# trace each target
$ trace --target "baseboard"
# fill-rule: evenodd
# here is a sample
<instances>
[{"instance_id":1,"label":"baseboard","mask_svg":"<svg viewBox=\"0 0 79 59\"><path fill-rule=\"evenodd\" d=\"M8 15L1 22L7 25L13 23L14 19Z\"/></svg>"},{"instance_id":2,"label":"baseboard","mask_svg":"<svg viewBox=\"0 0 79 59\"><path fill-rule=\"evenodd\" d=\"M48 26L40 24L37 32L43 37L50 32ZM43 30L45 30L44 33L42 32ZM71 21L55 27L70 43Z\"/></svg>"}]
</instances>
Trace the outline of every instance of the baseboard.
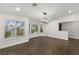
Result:
<instances>
[{"instance_id":1,"label":"baseboard","mask_svg":"<svg viewBox=\"0 0 79 59\"><path fill-rule=\"evenodd\" d=\"M79 40L78 38L73 38L69 37L68 39L75 39Z\"/></svg>"},{"instance_id":2,"label":"baseboard","mask_svg":"<svg viewBox=\"0 0 79 59\"><path fill-rule=\"evenodd\" d=\"M0 49L6 48L17 45L27 42L29 42L29 38L28 40L24 40L20 42L16 42L11 44L12 43L8 43L7 45L7 42L3 42L2 45L0 42Z\"/></svg>"},{"instance_id":3,"label":"baseboard","mask_svg":"<svg viewBox=\"0 0 79 59\"><path fill-rule=\"evenodd\" d=\"M64 39L55 37L47 36L48 37L58 39L63 40L67 40L69 39Z\"/></svg>"}]
</instances>

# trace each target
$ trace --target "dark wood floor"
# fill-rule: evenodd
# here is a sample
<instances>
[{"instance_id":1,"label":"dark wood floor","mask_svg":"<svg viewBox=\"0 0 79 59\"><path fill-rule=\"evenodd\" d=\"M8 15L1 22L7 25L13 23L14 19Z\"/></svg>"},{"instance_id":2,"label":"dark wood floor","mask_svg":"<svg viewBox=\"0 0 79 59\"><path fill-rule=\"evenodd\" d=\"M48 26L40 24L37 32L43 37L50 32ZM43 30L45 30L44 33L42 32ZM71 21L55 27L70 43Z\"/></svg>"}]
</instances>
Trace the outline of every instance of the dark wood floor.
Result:
<instances>
[{"instance_id":1,"label":"dark wood floor","mask_svg":"<svg viewBox=\"0 0 79 59\"><path fill-rule=\"evenodd\" d=\"M74 54L79 54L79 40L69 39L68 41L66 40L59 39L47 37L37 37L30 39L30 41L29 42L14 46L2 49L0 49L0 54L3 55L68 55L71 54L69 55Z\"/></svg>"}]
</instances>

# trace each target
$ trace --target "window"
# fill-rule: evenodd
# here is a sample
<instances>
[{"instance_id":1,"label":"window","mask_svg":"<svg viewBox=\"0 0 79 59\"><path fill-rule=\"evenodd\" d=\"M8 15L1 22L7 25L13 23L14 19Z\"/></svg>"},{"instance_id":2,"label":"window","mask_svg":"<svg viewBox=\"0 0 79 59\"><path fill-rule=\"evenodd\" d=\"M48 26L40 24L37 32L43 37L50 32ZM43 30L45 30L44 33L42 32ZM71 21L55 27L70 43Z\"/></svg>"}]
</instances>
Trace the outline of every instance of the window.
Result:
<instances>
[{"instance_id":1,"label":"window","mask_svg":"<svg viewBox=\"0 0 79 59\"><path fill-rule=\"evenodd\" d=\"M13 37L24 36L24 22L22 21L10 20L5 20L5 38Z\"/></svg>"},{"instance_id":2,"label":"window","mask_svg":"<svg viewBox=\"0 0 79 59\"><path fill-rule=\"evenodd\" d=\"M38 24L32 24L31 29L31 33L39 32L38 31Z\"/></svg>"}]
</instances>

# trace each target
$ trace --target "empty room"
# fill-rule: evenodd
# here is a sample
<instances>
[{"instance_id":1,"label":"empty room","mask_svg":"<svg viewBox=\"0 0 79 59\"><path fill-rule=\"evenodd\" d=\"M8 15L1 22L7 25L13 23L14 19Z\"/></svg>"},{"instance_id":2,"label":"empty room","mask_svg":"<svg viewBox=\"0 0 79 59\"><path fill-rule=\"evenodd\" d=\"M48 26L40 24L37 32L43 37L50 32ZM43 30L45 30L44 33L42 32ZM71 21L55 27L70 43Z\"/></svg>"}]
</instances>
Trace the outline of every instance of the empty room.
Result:
<instances>
[{"instance_id":1,"label":"empty room","mask_svg":"<svg viewBox=\"0 0 79 59\"><path fill-rule=\"evenodd\" d=\"M0 55L78 55L79 53L79 3L0 3Z\"/></svg>"}]
</instances>

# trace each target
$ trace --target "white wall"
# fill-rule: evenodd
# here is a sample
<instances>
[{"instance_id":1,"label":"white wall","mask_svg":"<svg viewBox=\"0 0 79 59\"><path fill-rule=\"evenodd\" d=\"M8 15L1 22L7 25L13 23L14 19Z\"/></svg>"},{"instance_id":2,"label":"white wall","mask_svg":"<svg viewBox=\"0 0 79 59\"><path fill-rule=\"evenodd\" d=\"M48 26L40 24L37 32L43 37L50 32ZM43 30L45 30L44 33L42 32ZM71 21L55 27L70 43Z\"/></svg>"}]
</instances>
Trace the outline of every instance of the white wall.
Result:
<instances>
[{"instance_id":1,"label":"white wall","mask_svg":"<svg viewBox=\"0 0 79 59\"><path fill-rule=\"evenodd\" d=\"M63 26L63 30L64 30L68 31L68 35L70 38L74 38L79 39L79 13L75 13L77 14L70 15L59 19L61 20L59 22L63 23L64 25ZM64 23L65 22L67 23Z\"/></svg>"},{"instance_id":2,"label":"white wall","mask_svg":"<svg viewBox=\"0 0 79 59\"><path fill-rule=\"evenodd\" d=\"M4 40L4 25L5 27L4 23L5 25L4 20L3 22L1 18L0 20L0 41Z\"/></svg>"},{"instance_id":3,"label":"white wall","mask_svg":"<svg viewBox=\"0 0 79 59\"><path fill-rule=\"evenodd\" d=\"M70 36L68 37L75 38L79 39L79 13L75 13L77 14L74 14L66 16L63 17L55 20L48 23L46 27L46 33L49 34L50 34L50 36L58 38L58 37L61 38L68 38L66 37ZM64 23L62 22L67 22L67 24L62 26L64 27L64 31L59 31L58 32L59 27L58 29L58 23ZM61 34L59 33L61 32ZM70 22L70 23L69 24L69 22ZM69 36L67 36L67 35L68 35ZM62 36L63 36L64 37L62 37Z\"/></svg>"},{"instance_id":4,"label":"white wall","mask_svg":"<svg viewBox=\"0 0 79 59\"><path fill-rule=\"evenodd\" d=\"M66 22L62 23L62 30L68 31L68 34L69 38L74 38L79 39L79 21L74 21L76 22Z\"/></svg>"},{"instance_id":5,"label":"white wall","mask_svg":"<svg viewBox=\"0 0 79 59\"><path fill-rule=\"evenodd\" d=\"M46 26L46 35L50 37L58 38L61 39L68 40L68 32L64 31L59 31L59 24L58 26L59 21L57 20L56 20L49 22Z\"/></svg>"}]
</instances>

